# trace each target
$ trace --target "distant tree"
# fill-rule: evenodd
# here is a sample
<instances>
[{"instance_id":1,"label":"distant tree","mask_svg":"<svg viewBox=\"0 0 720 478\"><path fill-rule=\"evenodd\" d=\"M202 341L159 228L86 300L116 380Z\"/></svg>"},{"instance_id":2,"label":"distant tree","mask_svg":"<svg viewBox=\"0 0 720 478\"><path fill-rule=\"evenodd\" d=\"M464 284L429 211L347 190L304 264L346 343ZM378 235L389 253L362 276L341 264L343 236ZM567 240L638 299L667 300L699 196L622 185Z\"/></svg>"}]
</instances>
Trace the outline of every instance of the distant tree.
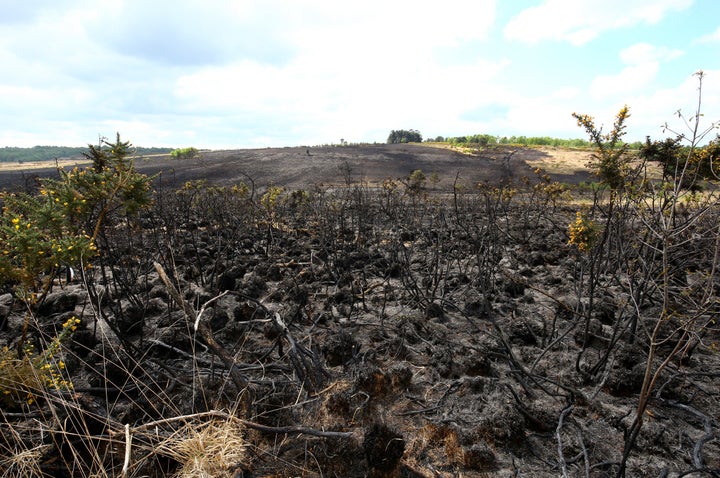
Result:
<instances>
[{"instance_id":1,"label":"distant tree","mask_svg":"<svg viewBox=\"0 0 720 478\"><path fill-rule=\"evenodd\" d=\"M407 143L414 142L422 142L422 136L420 132L416 130L410 129L412 130L392 130L388 137L387 142L389 144Z\"/></svg>"},{"instance_id":2,"label":"distant tree","mask_svg":"<svg viewBox=\"0 0 720 478\"><path fill-rule=\"evenodd\" d=\"M197 149L193 147L187 147L185 148L181 148L173 150L170 154L172 158L177 159L189 159L197 157L199 153Z\"/></svg>"},{"instance_id":3,"label":"distant tree","mask_svg":"<svg viewBox=\"0 0 720 478\"><path fill-rule=\"evenodd\" d=\"M651 141L648 135L645 145L640 149L639 156L644 159L657 162L661 164L663 171L663 178L667 179L673 176L680 165L680 160L682 147L680 138L668 138L662 141Z\"/></svg>"},{"instance_id":4,"label":"distant tree","mask_svg":"<svg viewBox=\"0 0 720 478\"><path fill-rule=\"evenodd\" d=\"M682 145L683 137L679 136L675 138L667 138L661 141L651 141L648 136L645 143L640 149L639 156L644 159L658 162L662 166L664 179L670 181L676 178L683 178L682 187L690 187L696 184L697 179L717 179L720 172L717 167L717 162L720 157L720 135L703 147L697 147L692 149Z\"/></svg>"}]
</instances>

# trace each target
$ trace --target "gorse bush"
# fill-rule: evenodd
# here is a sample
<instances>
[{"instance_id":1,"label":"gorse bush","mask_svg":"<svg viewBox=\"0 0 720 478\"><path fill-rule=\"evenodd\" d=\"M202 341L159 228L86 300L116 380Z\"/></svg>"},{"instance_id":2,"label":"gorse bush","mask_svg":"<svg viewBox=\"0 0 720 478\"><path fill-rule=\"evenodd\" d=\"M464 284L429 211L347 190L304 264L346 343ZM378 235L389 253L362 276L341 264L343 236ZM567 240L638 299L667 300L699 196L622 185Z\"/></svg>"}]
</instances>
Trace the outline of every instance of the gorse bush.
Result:
<instances>
[{"instance_id":1,"label":"gorse bush","mask_svg":"<svg viewBox=\"0 0 720 478\"><path fill-rule=\"evenodd\" d=\"M133 214L151 203L150 178L135 172L130 156L130 142L121 142L118 134L115 144L103 140L99 146L90 146L86 156L93 161L92 167L84 169L74 168L69 171L59 168L59 179L41 179L38 193L15 193L2 195L3 207L0 219L0 243L4 244L0 261L0 283L12 283L29 293L34 293L44 288L39 281L41 275L52 278L62 266L87 267L91 258L98 252L95 242L102 227L113 214Z\"/></svg>"},{"instance_id":2,"label":"gorse bush","mask_svg":"<svg viewBox=\"0 0 720 478\"><path fill-rule=\"evenodd\" d=\"M596 148L596 152L593 156L594 160L590 165L602 182L608 186L612 191L616 191L624 185L626 180L630 175L630 160L627 154L628 146L620 140L624 136L626 127L625 122L630 116L628 107L624 106L617 114L611 133L603 133L601 128L597 128L593 118L587 115L572 113L579 125L585 129L590 138L592 145Z\"/></svg>"},{"instance_id":3,"label":"gorse bush","mask_svg":"<svg viewBox=\"0 0 720 478\"><path fill-rule=\"evenodd\" d=\"M74 384L64 375L65 363L62 358L61 346L77 328L81 320L73 316L62 324L62 329L54 339L50 342L42 353L36 353L35 348L32 344L25 343L21 351L11 349L6 346L0 349L0 402L3 406L12 408L23 402L31 405L43 394L43 390L72 390Z\"/></svg>"},{"instance_id":4,"label":"gorse bush","mask_svg":"<svg viewBox=\"0 0 720 478\"><path fill-rule=\"evenodd\" d=\"M690 188L697 187L697 182L701 180L711 180L720 178L720 171L717 164L720 157L720 136L709 142L704 148L693 148L683 144L683 136L679 136L659 141L653 141L648 137L644 146L640 149L639 156L644 160L657 162L661 165L664 179L673 182L682 176L684 181L680 186L684 188Z\"/></svg>"},{"instance_id":5,"label":"gorse bush","mask_svg":"<svg viewBox=\"0 0 720 478\"><path fill-rule=\"evenodd\" d=\"M586 213L578 211L574 222L569 225L569 244L576 246L580 252L589 252L597 240L599 231L597 224L588 217Z\"/></svg>"},{"instance_id":6,"label":"gorse bush","mask_svg":"<svg viewBox=\"0 0 720 478\"><path fill-rule=\"evenodd\" d=\"M651 398L661 395L666 368L682 367L699 346L713 349L712 342L703 343L703 338L711 333L717 308L718 260L720 256L717 227L717 213L720 201L715 189L700 196L693 191L700 179L716 178L718 154L716 141L704 147L698 146L704 137L717 127L717 122L700 129L701 112L698 100L698 108L690 118L681 117L690 132L660 141L648 141L637 157L630 155L621 140L630 111L624 106L618 113L611 132L605 135L589 116L574 114L580 126L585 129L596 148L592 166L602 186L594 191L593 205L589 213L579 212L569 227L570 243L587 253L579 263L580 293L587 302L583 315L585 327L582 337L582 349L576 360L576 370L589 381L599 378L622 343L625 347L643 346L644 364L633 421L625 432L625 445L615 476L624 478L630 454L636 447ZM615 283L627 296L624 311L612 318L613 336L604 352L591 360L587 354L592 338L590 328L595 299L609 293ZM662 179L652 179L648 171L648 161L659 161L663 167ZM699 72L699 95L701 99L703 73ZM602 224L602 234L595 229L597 222ZM610 195L602 195L602 190L609 190ZM701 278L696 283L693 274Z\"/></svg>"},{"instance_id":7,"label":"gorse bush","mask_svg":"<svg viewBox=\"0 0 720 478\"><path fill-rule=\"evenodd\" d=\"M6 346L0 353L0 398L6 405L23 400L31 403L41 390L71 389L72 384L61 376L65 363L57 358L60 353L60 344L78 327L79 319L73 317L64 323L61 330L40 355L36 355L34 348L28 341L27 332L35 310L39 307L49 291L56 276L62 267L72 267L81 270L92 267L92 260L99 252L96 241L104 226L116 215L134 214L151 203L150 178L135 172L130 157L130 143L121 141L119 135L114 143L103 140L99 146L90 146L86 157L92 160L92 166L85 169L59 170L59 179L42 179L38 192L5 194L1 197L3 206L0 222L0 243L4 245L0 255L0 284L13 285L16 296L24 303L27 310L23 333L13 351Z\"/></svg>"}]
</instances>

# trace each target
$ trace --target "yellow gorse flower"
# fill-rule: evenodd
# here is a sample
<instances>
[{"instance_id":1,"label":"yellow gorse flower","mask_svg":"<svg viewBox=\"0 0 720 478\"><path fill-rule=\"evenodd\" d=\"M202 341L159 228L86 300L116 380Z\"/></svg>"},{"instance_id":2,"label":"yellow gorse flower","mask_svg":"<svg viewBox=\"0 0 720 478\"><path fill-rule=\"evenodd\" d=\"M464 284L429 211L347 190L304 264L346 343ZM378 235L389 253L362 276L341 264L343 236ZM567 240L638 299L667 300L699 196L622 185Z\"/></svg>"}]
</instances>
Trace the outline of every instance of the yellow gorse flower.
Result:
<instances>
[{"instance_id":1,"label":"yellow gorse flower","mask_svg":"<svg viewBox=\"0 0 720 478\"><path fill-rule=\"evenodd\" d=\"M589 252L597 239L598 231L597 225L583 213L578 211L574 222L569 225L568 234L569 232L569 240L567 244L574 245L582 252Z\"/></svg>"}]
</instances>

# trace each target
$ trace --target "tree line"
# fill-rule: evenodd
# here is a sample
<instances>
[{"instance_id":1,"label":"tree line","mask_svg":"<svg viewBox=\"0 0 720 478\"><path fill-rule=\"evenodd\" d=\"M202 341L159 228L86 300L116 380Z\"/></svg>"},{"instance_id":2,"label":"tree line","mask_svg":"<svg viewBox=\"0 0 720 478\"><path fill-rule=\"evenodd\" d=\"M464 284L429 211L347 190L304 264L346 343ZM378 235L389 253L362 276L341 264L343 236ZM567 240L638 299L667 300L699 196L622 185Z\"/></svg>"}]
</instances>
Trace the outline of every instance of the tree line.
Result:
<instances>
[{"instance_id":1,"label":"tree line","mask_svg":"<svg viewBox=\"0 0 720 478\"><path fill-rule=\"evenodd\" d=\"M498 136L487 134L475 134L471 135L448 137L437 136L431 141L440 142L447 142L453 144L466 144L483 146L494 145L511 145L534 146L547 146L573 148L588 148L593 147L593 144L587 140L579 138L564 139L547 136ZM628 143L628 147L635 150L639 149L643 146L644 142L636 141L638 142Z\"/></svg>"},{"instance_id":2,"label":"tree line","mask_svg":"<svg viewBox=\"0 0 720 478\"><path fill-rule=\"evenodd\" d=\"M0 162L16 162L20 163L27 162L46 161L53 160L57 158L81 158L87 150L87 146L78 147L58 146L11 147L8 146L0 148ZM171 152L173 148L145 147L136 147L135 154L139 155L162 154Z\"/></svg>"},{"instance_id":3,"label":"tree line","mask_svg":"<svg viewBox=\"0 0 720 478\"><path fill-rule=\"evenodd\" d=\"M546 146L573 148L590 148L594 146L590 141L579 138L565 139L546 136L526 136L522 135L518 136L501 136L486 134L474 134L470 135L452 136L445 137L441 136L429 137L424 141L431 142L443 142L455 145L463 145L463 144L480 146L501 145ZM392 144L418 142L423 142L422 134L418 131L413 129L405 130L405 129L391 131L386 142ZM638 150L644 148L645 142L637 141L627 144L629 149Z\"/></svg>"}]
</instances>

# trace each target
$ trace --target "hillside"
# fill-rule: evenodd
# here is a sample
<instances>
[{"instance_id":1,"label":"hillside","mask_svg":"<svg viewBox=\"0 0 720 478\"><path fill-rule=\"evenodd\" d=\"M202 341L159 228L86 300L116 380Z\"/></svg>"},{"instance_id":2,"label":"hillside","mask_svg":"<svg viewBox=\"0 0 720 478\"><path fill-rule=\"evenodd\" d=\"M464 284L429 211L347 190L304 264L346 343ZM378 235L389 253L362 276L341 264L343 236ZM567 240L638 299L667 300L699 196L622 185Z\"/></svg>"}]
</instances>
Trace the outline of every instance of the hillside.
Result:
<instances>
[{"instance_id":1,"label":"hillside","mask_svg":"<svg viewBox=\"0 0 720 478\"><path fill-rule=\"evenodd\" d=\"M572 183L589 180L589 173L583 168L589 157L589 152L551 148L527 148L504 146L486 150L479 154L464 154L448 148L416 144L378 144L335 147L299 147L229 150L203 152L198 159L172 160L166 155L158 155L140 159L135 163L138 170L150 175L160 175L155 187L176 187L190 180L206 179L211 184L228 185L251 179L259 186L271 184L294 188L309 188L316 185L344 184L348 180L357 181L380 182L388 178L405 178L414 170L420 169L427 174L437 171L440 181L438 187L451 186L456 177L469 184L485 181L493 182L505 178L529 176L536 167L543 167L558 181ZM34 177L49 176L55 174L54 163L36 163L32 164L0 166L0 188L20 187ZM63 163L66 167L80 163L71 161Z\"/></svg>"}]
</instances>

